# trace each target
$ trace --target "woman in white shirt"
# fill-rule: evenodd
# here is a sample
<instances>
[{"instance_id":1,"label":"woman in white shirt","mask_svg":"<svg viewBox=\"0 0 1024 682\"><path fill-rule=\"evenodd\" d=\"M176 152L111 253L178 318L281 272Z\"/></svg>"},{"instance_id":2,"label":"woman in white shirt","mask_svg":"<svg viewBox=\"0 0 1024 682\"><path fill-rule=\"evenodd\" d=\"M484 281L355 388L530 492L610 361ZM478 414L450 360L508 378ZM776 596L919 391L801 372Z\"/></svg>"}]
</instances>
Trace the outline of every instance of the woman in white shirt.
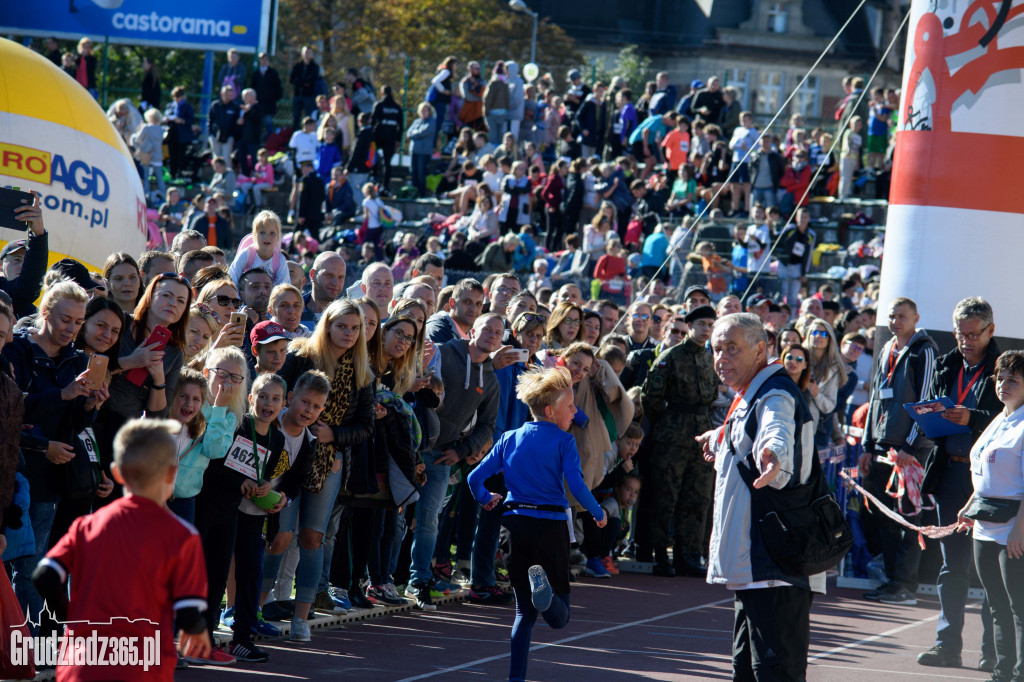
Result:
<instances>
[{"instance_id":1,"label":"woman in white shirt","mask_svg":"<svg viewBox=\"0 0 1024 682\"><path fill-rule=\"evenodd\" d=\"M958 530L973 527L975 566L991 607L996 653L996 662L992 680L1020 680L1024 661L1024 633L1021 629L1024 613L1024 517L1020 503L1024 493L1024 351L1008 351L999 356L995 366L996 392L1005 408L990 424L972 448L970 457L974 494L958 515Z\"/></svg>"}]
</instances>

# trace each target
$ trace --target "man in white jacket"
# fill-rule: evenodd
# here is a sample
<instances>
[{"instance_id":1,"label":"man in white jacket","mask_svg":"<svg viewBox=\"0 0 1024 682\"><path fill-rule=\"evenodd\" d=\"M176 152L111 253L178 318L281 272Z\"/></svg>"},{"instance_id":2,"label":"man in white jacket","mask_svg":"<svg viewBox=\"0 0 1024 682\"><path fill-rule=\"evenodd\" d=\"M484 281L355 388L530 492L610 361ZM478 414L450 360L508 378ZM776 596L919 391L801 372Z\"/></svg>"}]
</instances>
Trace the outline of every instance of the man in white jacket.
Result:
<instances>
[{"instance_id":1,"label":"man in white jacket","mask_svg":"<svg viewBox=\"0 0 1024 682\"><path fill-rule=\"evenodd\" d=\"M724 425L696 438L703 446L705 458L715 463L716 476L713 529L710 544L707 582L735 590L735 614L733 660L734 679L805 680L810 632L809 614L813 593L826 591L824 573L806 577L786 575L771 559L756 527L752 526L750 489L741 477L738 465L752 455L760 474L753 487L783 489L796 476L802 485L811 475L814 424L796 386L790 380L781 364L768 362L766 333L758 317L748 313L736 313L717 320L711 337L715 369L724 384L737 391Z\"/></svg>"}]
</instances>

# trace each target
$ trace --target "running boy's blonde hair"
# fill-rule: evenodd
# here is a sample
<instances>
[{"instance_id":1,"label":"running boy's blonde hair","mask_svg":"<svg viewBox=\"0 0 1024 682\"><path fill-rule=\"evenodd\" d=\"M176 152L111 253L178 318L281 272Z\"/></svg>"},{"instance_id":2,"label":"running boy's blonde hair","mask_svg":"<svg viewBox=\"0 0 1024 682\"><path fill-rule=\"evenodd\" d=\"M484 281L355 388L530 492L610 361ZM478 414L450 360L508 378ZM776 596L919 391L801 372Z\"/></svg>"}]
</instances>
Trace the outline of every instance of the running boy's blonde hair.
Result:
<instances>
[{"instance_id":1,"label":"running boy's blonde hair","mask_svg":"<svg viewBox=\"0 0 1024 682\"><path fill-rule=\"evenodd\" d=\"M278 234L278 240L280 243L282 231L281 221L279 217L274 211L268 210L263 210L254 217L252 225L252 237L256 237L260 228L271 224L276 225Z\"/></svg>"},{"instance_id":2,"label":"running boy's blonde hair","mask_svg":"<svg viewBox=\"0 0 1024 682\"><path fill-rule=\"evenodd\" d=\"M517 383L516 394L518 399L526 403L535 419L545 417L545 408L554 405L565 392L572 387L571 375L568 369L563 366L543 369L531 370L521 375Z\"/></svg>"},{"instance_id":3,"label":"running boy's blonde hair","mask_svg":"<svg viewBox=\"0 0 1024 682\"><path fill-rule=\"evenodd\" d=\"M176 440L181 424L172 420L147 418L139 418L128 421L118 432L114 441L114 461L126 484L130 487L142 488L162 476L170 467L175 466L177 453Z\"/></svg>"}]
</instances>

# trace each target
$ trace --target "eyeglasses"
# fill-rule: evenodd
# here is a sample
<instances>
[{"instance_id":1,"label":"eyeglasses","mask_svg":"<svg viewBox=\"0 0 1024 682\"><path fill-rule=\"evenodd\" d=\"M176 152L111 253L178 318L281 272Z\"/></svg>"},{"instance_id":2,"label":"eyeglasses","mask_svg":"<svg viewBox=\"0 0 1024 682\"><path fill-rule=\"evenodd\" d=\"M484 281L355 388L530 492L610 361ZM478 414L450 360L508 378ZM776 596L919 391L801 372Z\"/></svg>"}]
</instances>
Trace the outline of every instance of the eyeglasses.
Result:
<instances>
[{"instance_id":1,"label":"eyeglasses","mask_svg":"<svg viewBox=\"0 0 1024 682\"><path fill-rule=\"evenodd\" d=\"M569 318L565 318L563 321L564 324L569 324L575 326L579 326L580 324L581 323L579 319Z\"/></svg>"},{"instance_id":2,"label":"eyeglasses","mask_svg":"<svg viewBox=\"0 0 1024 682\"><path fill-rule=\"evenodd\" d=\"M959 339L973 342L979 340L992 324L984 326L981 331L974 333L963 333L958 330L954 330L954 336Z\"/></svg>"},{"instance_id":3,"label":"eyeglasses","mask_svg":"<svg viewBox=\"0 0 1024 682\"><path fill-rule=\"evenodd\" d=\"M496 293L504 295L515 295L519 293L519 290L504 286L500 286L495 289Z\"/></svg>"},{"instance_id":4,"label":"eyeglasses","mask_svg":"<svg viewBox=\"0 0 1024 682\"><path fill-rule=\"evenodd\" d=\"M827 331L821 330L813 330L808 334L811 336L821 338L828 338L829 335Z\"/></svg>"},{"instance_id":5,"label":"eyeglasses","mask_svg":"<svg viewBox=\"0 0 1024 682\"><path fill-rule=\"evenodd\" d=\"M786 354L783 359L787 362L805 363L807 358L800 356L796 356L792 354Z\"/></svg>"},{"instance_id":6,"label":"eyeglasses","mask_svg":"<svg viewBox=\"0 0 1024 682\"><path fill-rule=\"evenodd\" d=\"M862 346L857 344L849 343L847 346L847 354L857 354L861 353L866 349Z\"/></svg>"},{"instance_id":7,"label":"eyeglasses","mask_svg":"<svg viewBox=\"0 0 1024 682\"><path fill-rule=\"evenodd\" d=\"M669 334L672 335L686 335L686 330L674 328L670 330Z\"/></svg>"},{"instance_id":8,"label":"eyeglasses","mask_svg":"<svg viewBox=\"0 0 1024 682\"><path fill-rule=\"evenodd\" d=\"M661 324L663 320L663 316L654 315L652 319L653 319L653 322L657 324Z\"/></svg>"},{"instance_id":9,"label":"eyeglasses","mask_svg":"<svg viewBox=\"0 0 1024 682\"><path fill-rule=\"evenodd\" d=\"M413 335L409 335L398 329L394 328L389 331L394 334L396 338L399 342L411 344L415 341L415 337Z\"/></svg>"},{"instance_id":10,"label":"eyeglasses","mask_svg":"<svg viewBox=\"0 0 1024 682\"><path fill-rule=\"evenodd\" d=\"M212 373L216 376L223 379L230 379L231 383L238 384L242 383L245 377L239 374L233 373L225 369L214 367L216 368L207 368L208 372Z\"/></svg>"},{"instance_id":11,"label":"eyeglasses","mask_svg":"<svg viewBox=\"0 0 1024 682\"><path fill-rule=\"evenodd\" d=\"M642 320L646 321L650 319L651 315L647 314L633 313L632 315L632 319L637 320Z\"/></svg>"},{"instance_id":12,"label":"eyeglasses","mask_svg":"<svg viewBox=\"0 0 1024 682\"><path fill-rule=\"evenodd\" d=\"M240 308L243 302L240 298L235 298L225 295L217 295L216 300L217 304L223 307L231 307L235 309Z\"/></svg>"}]
</instances>

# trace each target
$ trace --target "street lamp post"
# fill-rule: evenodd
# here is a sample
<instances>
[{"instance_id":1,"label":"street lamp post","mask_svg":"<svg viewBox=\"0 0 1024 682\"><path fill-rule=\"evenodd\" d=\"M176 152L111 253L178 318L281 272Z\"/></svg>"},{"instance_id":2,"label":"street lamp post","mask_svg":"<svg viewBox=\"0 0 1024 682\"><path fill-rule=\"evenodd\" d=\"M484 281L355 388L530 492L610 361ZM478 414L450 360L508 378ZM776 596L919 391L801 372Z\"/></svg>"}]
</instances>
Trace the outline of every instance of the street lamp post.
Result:
<instances>
[{"instance_id":1,"label":"street lamp post","mask_svg":"<svg viewBox=\"0 0 1024 682\"><path fill-rule=\"evenodd\" d=\"M529 14L533 20L533 26L531 42L530 59L530 63L536 63L536 46L538 23L538 13L529 9L524 0L509 0L508 5L511 10L516 12Z\"/></svg>"}]
</instances>

